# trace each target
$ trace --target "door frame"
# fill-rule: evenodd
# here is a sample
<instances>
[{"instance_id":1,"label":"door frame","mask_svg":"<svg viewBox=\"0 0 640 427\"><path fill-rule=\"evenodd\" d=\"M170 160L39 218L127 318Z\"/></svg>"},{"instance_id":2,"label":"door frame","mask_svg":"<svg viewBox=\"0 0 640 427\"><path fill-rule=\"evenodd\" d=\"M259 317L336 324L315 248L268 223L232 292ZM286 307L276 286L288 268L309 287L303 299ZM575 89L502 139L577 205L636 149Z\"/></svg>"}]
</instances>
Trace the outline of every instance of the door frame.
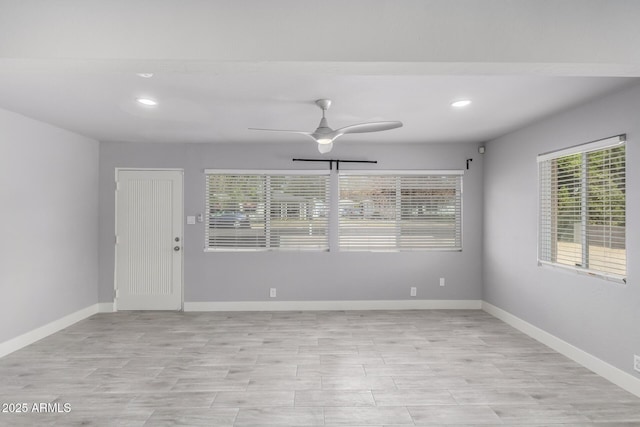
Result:
<instances>
[{"instance_id":1,"label":"door frame","mask_svg":"<svg viewBox=\"0 0 640 427\"><path fill-rule=\"evenodd\" d=\"M142 172L149 171L167 171L180 172L182 176L182 197L179 202L180 214L180 231L182 247L180 254L181 275L180 280L180 295L181 303L179 311L184 311L184 252L185 248L184 227L184 168L146 168L124 167L116 167L114 173L114 226L114 244L113 283L113 312L118 312L117 301L117 294L118 290L117 285L117 249L118 211L118 198L117 194L118 186L118 179L120 171L138 171Z\"/></svg>"}]
</instances>

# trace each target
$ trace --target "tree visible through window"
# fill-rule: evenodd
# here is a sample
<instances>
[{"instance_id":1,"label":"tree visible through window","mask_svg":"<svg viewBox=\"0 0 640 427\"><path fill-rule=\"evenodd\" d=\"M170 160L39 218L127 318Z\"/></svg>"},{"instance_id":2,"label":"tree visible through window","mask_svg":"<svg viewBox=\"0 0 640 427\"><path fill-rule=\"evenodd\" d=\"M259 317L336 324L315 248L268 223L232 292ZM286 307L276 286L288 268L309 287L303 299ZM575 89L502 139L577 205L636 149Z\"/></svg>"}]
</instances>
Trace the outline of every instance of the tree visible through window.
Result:
<instances>
[{"instance_id":1,"label":"tree visible through window","mask_svg":"<svg viewBox=\"0 0 640 427\"><path fill-rule=\"evenodd\" d=\"M624 139L616 138L578 147L565 151L539 156L540 194L539 261L568 266L617 278L624 278L626 274L626 197L625 176L626 167Z\"/></svg>"}]
</instances>

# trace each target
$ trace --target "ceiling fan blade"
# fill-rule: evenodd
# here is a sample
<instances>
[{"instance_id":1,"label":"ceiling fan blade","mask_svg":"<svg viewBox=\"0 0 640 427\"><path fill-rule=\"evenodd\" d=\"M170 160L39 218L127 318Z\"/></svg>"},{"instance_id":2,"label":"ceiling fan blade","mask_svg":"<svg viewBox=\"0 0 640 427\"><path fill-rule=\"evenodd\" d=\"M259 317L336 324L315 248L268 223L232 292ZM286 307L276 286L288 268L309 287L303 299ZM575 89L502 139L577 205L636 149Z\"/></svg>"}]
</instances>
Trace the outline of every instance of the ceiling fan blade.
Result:
<instances>
[{"instance_id":1,"label":"ceiling fan blade","mask_svg":"<svg viewBox=\"0 0 640 427\"><path fill-rule=\"evenodd\" d=\"M299 134L307 136L317 142L317 139L314 137L312 132L303 131L291 130L268 129L258 128L248 128L249 130L262 131L273 132L286 133L295 134Z\"/></svg>"},{"instance_id":2,"label":"ceiling fan blade","mask_svg":"<svg viewBox=\"0 0 640 427\"><path fill-rule=\"evenodd\" d=\"M338 129L334 131L336 134L361 133L383 131L392 129L397 128L403 126L402 122L398 121L385 121L381 122L376 122L356 124L348 126Z\"/></svg>"},{"instance_id":3,"label":"ceiling fan blade","mask_svg":"<svg viewBox=\"0 0 640 427\"><path fill-rule=\"evenodd\" d=\"M301 134L311 136L312 132L301 131L293 130L284 130L274 129L254 128L248 128L249 130L264 131L275 132L286 133L290 133Z\"/></svg>"}]
</instances>

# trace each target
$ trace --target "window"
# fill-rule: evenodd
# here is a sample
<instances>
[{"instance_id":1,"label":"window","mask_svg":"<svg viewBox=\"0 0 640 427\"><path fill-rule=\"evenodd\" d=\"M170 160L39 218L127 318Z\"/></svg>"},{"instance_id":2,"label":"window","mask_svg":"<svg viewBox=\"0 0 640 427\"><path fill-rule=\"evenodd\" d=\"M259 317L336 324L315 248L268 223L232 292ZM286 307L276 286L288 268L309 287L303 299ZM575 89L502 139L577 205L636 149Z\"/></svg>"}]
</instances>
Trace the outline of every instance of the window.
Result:
<instances>
[{"instance_id":1,"label":"window","mask_svg":"<svg viewBox=\"0 0 640 427\"><path fill-rule=\"evenodd\" d=\"M247 172L206 170L206 211L208 215L206 231L206 250L328 250L329 172L292 171L282 172Z\"/></svg>"},{"instance_id":2,"label":"window","mask_svg":"<svg viewBox=\"0 0 640 427\"><path fill-rule=\"evenodd\" d=\"M538 258L540 263L564 266L607 278L624 281L626 275L625 210L625 136L620 136L538 156L540 193L539 232L539 250Z\"/></svg>"},{"instance_id":3,"label":"window","mask_svg":"<svg viewBox=\"0 0 640 427\"><path fill-rule=\"evenodd\" d=\"M462 250L462 171L418 172L378 172L364 173L359 171L354 173L341 171L339 178L339 245L341 250L351 251L400 250Z\"/></svg>"}]
</instances>

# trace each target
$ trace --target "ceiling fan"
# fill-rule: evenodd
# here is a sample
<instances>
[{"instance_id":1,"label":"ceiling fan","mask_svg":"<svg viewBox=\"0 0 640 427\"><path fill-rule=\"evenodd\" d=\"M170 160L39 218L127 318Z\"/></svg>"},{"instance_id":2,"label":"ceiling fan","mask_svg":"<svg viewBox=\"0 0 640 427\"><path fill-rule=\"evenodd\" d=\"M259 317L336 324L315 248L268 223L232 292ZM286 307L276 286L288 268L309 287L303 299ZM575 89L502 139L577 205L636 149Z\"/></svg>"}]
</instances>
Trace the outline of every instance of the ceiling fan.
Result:
<instances>
[{"instance_id":1,"label":"ceiling fan","mask_svg":"<svg viewBox=\"0 0 640 427\"><path fill-rule=\"evenodd\" d=\"M375 122L355 124L334 130L328 126L327 120L324 113L331 107L331 100L327 99L320 99L315 101L316 105L322 109L322 118L316 130L312 132L289 130L266 129L256 128L248 128L252 130L291 133L302 134L310 137L318 143L318 149L320 153L326 153L330 152L333 146L333 142L339 137L345 134L354 133L374 132L388 130L400 127L403 125L401 121L389 121Z\"/></svg>"}]
</instances>

